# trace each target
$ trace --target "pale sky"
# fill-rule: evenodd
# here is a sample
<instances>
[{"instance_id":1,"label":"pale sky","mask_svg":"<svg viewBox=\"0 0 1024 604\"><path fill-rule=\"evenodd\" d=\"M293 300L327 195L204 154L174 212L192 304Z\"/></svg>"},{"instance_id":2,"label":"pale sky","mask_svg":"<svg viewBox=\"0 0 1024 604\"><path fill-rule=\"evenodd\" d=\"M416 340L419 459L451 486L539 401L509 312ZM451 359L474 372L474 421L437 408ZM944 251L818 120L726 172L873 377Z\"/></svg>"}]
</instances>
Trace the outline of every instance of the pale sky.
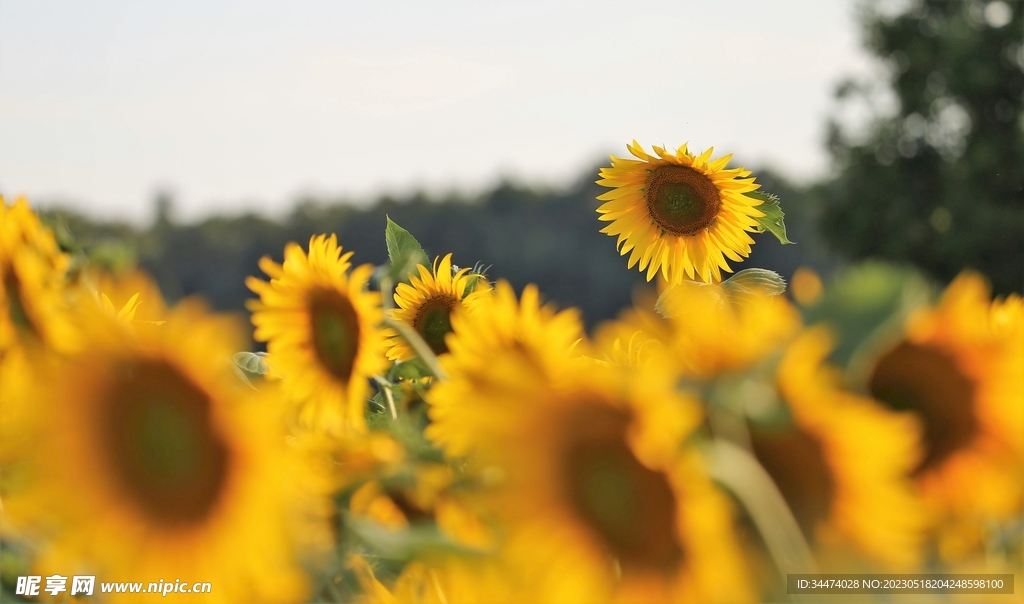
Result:
<instances>
[{"instance_id":1,"label":"pale sky","mask_svg":"<svg viewBox=\"0 0 1024 604\"><path fill-rule=\"evenodd\" d=\"M860 46L853 0L762 0L645 2L469 2L219 1L117 1L0 0L0 190L6 197L25 193L38 205L58 202L95 216L149 221L154 190L166 186L176 194L178 215L185 220L249 210L282 216L303 192L367 200L382 192L404 193L414 189L480 191L506 177L551 186L569 183L610 153L624 154L627 141L674 146L689 141L691 148L731 152L748 165L770 166L801 182L827 173L823 123L834 106L832 91L842 76L871 68Z\"/></svg>"}]
</instances>

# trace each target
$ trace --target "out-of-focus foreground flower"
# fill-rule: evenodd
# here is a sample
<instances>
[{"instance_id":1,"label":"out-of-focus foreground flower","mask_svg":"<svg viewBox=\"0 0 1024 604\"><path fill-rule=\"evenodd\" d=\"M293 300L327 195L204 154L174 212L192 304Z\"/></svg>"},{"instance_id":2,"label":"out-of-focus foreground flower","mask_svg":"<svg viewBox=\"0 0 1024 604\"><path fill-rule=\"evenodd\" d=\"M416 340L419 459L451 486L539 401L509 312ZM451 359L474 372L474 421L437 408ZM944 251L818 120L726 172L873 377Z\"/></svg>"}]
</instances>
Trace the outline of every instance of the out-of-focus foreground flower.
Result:
<instances>
[{"instance_id":1,"label":"out-of-focus foreground flower","mask_svg":"<svg viewBox=\"0 0 1024 604\"><path fill-rule=\"evenodd\" d=\"M795 573L1020 572L1024 473L1024 305L1018 296L992 300L983 277L966 272L940 295L916 274L864 263L823 279L808 268L795 272L791 304L781 275L749 267L722 281L721 272L750 253L748 233L769 230L785 242L780 203L724 158L660 150L652 157L633 144L638 161L614 159L600 181L611 188L600 211L630 263L660 277L656 288L637 292L634 305L587 334L577 309L556 309L533 284L522 289L452 265L452 254L429 257L412 234L386 220L387 265L354 267L334 235L314 235L306 248L288 243L281 265L265 256L258 264L270 280L250 279L253 337L268 349L252 351L237 319L212 313L195 299L166 304L153 280L140 271L111 269L58 242L23 200L0 209L0 541L0 596L25 597L26 575L95 575L99 582L204 581L210 594L168 593L168 598L226 602L745 602L786 600L788 575ZM104 594L118 601L138 601L136 593Z\"/></svg>"}]
</instances>

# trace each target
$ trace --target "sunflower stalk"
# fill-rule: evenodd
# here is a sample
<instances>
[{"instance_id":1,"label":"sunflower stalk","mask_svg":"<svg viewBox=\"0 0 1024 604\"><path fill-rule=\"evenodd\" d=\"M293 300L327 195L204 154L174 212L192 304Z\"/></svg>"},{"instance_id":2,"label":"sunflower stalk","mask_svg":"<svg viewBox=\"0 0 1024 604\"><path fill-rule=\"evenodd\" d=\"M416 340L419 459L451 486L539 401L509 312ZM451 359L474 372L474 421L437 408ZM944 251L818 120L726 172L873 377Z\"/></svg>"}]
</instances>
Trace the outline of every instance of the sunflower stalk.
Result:
<instances>
[{"instance_id":1,"label":"sunflower stalk","mask_svg":"<svg viewBox=\"0 0 1024 604\"><path fill-rule=\"evenodd\" d=\"M383 393L388 404L389 412L393 420L397 420L397 411L392 390L395 384L381 376L373 376L374 381L380 386L380 389Z\"/></svg>"},{"instance_id":2,"label":"sunflower stalk","mask_svg":"<svg viewBox=\"0 0 1024 604\"><path fill-rule=\"evenodd\" d=\"M394 281L386 274L379 277L379 285L381 293L383 310L388 311L394 308L393 292L394 286Z\"/></svg>"},{"instance_id":3,"label":"sunflower stalk","mask_svg":"<svg viewBox=\"0 0 1024 604\"><path fill-rule=\"evenodd\" d=\"M708 405L707 413L711 431L718 439L723 439L741 448L749 454L752 450L752 441L749 428L742 408L737 408L733 398L724 397L720 394L713 397L712 405Z\"/></svg>"},{"instance_id":4,"label":"sunflower stalk","mask_svg":"<svg viewBox=\"0 0 1024 604\"><path fill-rule=\"evenodd\" d=\"M401 337L405 340L421 360L433 376L442 380L447 380L447 375L441 366L437 357L423 339L414 329L404 322L385 317L384 325L397 331Z\"/></svg>"},{"instance_id":5,"label":"sunflower stalk","mask_svg":"<svg viewBox=\"0 0 1024 604\"><path fill-rule=\"evenodd\" d=\"M340 591L334 582L336 575L332 574L323 581L321 589L318 590L318 594L322 594L325 590L331 599L328 602L341 604L346 601L345 597Z\"/></svg>"},{"instance_id":6,"label":"sunflower stalk","mask_svg":"<svg viewBox=\"0 0 1024 604\"><path fill-rule=\"evenodd\" d=\"M736 496L750 516L764 540L784 582L788 574L816 573L816 566L811 551L783 497L768 474L752 455L741 447L725 440L716 439L707 452L710 474Z\"/></svg>"},{"instance_id":7,"label":"sunflower stalk","mask_svg":"<svg viewBox=\"0 0 1024 604\"><path fill-rule=\"evenodd\" d=\"M391 387L385 387L384 390L385 397L387 401L390 413L393 420L397 420L397 412Z\"/></svg>"},{"instance_id":8,"label":"sunflower stalk","mask_svg":"<svg viewBox=\"0 0 1024 604\"><path fill-rule=\"evenodd\" d=\"M383 322L384 326L392 328L400 334L426 366L432 375L440 379L446 379L446 375L434 353L418 333L404 322L386 316ZM380 277L379 282L383 306L386 312L394 308L393 295L394 281L386 274ZM393 400L389 391L385 388L389 403L393 408ZM393 418L397 415L392 412Z\"/></svg>"}]
</instances>

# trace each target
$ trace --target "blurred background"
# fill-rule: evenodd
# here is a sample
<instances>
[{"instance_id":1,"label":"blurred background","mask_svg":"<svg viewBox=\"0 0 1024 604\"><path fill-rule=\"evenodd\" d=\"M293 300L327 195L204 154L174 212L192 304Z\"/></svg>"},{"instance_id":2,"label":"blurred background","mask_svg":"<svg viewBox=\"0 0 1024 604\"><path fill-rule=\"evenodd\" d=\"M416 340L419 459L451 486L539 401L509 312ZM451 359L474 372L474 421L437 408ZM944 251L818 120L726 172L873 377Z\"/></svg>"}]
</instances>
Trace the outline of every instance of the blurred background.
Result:
<instances>
[{"instance_id":1,"label":"blurred background","mask_svg":"<svg viewBox=\"0 0 1024 604\"><path fill-rule=\"evenodd\" d=\"M561 306L580 306L588 323L614 316L644 279L625 265L597 218L597 169L634 138L644 145L711 147L753 170L765 190L781 196L792 246L780 246L771 235L759 236L747 266L770 268L788 278L799 265L827 274L856 259L877 258L914 266L942 283L968 267L985 273L999 295L1024 289L1024 23L1021 0L871 2L844 0L685 2L289 2L87 2L0 0L0 194L30 196L66 243L115 269L139 264L156 278L168 299L200 293L218 309L241 311L251 294L243 284L264 254L280 260L285 243L332 231L358 262L384 263L385 213L419 238L430 255L452 252L457 265L480 263L518 288L532 281Z\"/></svg>"}]
</instances>

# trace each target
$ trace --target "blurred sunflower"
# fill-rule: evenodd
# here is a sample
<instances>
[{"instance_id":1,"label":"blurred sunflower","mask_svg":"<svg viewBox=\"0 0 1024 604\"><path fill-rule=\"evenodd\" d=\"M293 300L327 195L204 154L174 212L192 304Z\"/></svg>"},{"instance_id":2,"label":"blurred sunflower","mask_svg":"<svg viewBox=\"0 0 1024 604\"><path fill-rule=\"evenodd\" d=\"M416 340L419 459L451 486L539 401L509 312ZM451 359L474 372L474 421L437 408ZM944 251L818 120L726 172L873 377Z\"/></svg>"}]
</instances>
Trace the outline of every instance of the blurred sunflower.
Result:
<instances>
[{"instance_id":1,"label":"blurred sunflower","mask_svg":"<svg viewBox=\"0 0 1024 604\"><path fill-rule=\"evenodd\" d=\"M616 319L602 322L595 329L593 335L594 350L598 358L617 366L639 367L652 362L668 362L668 355L665 349L666 342L670 341L671 327L667 319L655 311L658 293L649 287L634 292L633 305L622 310ZM659 280L660 290L664 280Z\"/></svg>"},{"instance_id":2,"label":"blurred sunflower","mask_svg":"<svg viewBox=\"0 0 1024 604\"><path fill-rule=\"evenodd\" d=\"M920 459L917 424L912 418L888 411L869 399L841 389L841 374L824 363L833 346L831 336L821 327L808 329L788 346L777 370L777 390L790 420L786 425L751 429L752 451L775 482L808 540L817 545L826 562L829 553L852 549L893 569L910 569L920 561L924 524L921 510L906 475Z\"/></svg>"},{"instance_id":3,"label":"blurred sunflower","mask_svg":"<svg viewBox=\"0 0 1024 604\"><path fill-rule=\"evenodd\" d=\"M893 408L912 412L922 420L924 456L912 472L937 524L939 551L944 557L955 559L980 544L992 519L1004 520L1019 517L1024 487L1024 332L1024 313L1019 296L993 303L983 277L966 272L949 285L937 307L922 309L907 320L902 337L876 358L868 378L868 388L873 396Z\"/></svg>"},{"instance_id":4,"label":"blurred sunflower","mask_svg":"<svg viewBox=\"0 0 1024 604\"><path fill-rule=\"evenodd\" d=\"M448 352L444 337L452 330L451 314L463 306L470 311L483 300L490 290L490 286L486 279L467 268L459 270L453 274L450 253L438 262L436 258L432 271L422 265L418 266L419 276L411 276L410 284L398 283L394 297L398 308L389 312L391 318L402 321L413 327L434 353L439 355ZM388 339L387 358L394 361L411 359L416 354L400 335L389 329L384 332Z\"/></svg>"},{"instance_id":5,"label":"blurred sunflower","mask_svg":"<svg viewBox=\"0 0 1024 604\"><path fill-rule=\"evenodd\" d=\"M266 342L273 370L283 376L284 386L298 406L299 424L336 433L365 429L365 408L370 389L368 378L381 370L384 364L380 325L382 318L380 295L367 291L367 282L374 269L368 263L349 272L351 252L343 254L335 236L318 235L310 239L308 255L295 243L286 246L283 266L264 256L259 267L272 278L269 283L250 276L245 284L261 298L249 302L256 339Z\"/></svg>"},{"instance_id":6,"label":"blurred sunflower","mask_svg":"<svg viewBox=\"0 0 1024 604\"><path fill-rule=\"evenodd\" d=\"M295 519L302 513L323 513L295 479L300 473L288 457L273 395L246 388L232 376L231 355L245 340L234 322L209 316L197 303L185 302L172 311L161 329L140 331L96 308L84 307L80 319L88 352L60 359L40 357L35 364L42 379L23 378L14 389L18 396L34 401L34 415L21 426L35 438L25 456L31 463L31 482L5 501L5 519L43 540L44 546L36 563L40 573L91 573L112 581L138 581L144 578L191 578L211 582L214 590L203 599L221 602L295 601L306 593L305 580L297 565L298 544L318 538L316 527Z\"/></svg>"},{"instance_id":7,"label":"blurred sunflower","mask_svg":"<svg viewBox=\"0 0 1024 604\"><path fill-rule=\"evenodd\" d=\"M664 362L671 362L684 377L691 379L711 379L723 373L744 370L775 351L796 333L801 323L798 311L781 296L773 296L756 292L733 292L720 284L685 283L665 288L657 303L658 313L651 308L650 297L622 313L618 319L602 324L596 332L596 338L603 348L616 339L626 342L634 341L634 346L643 346L645 357Z\"/></svg>"},{"instance_id":8,"label":"blurred sunflower","mask_svg":"<svg viewBox=\"0 0 1024 604\"><path fill-rule=\"evenodd\" d=\"M500 566L491 559L449 555L433 557L426 561L415 560L407 564L398 577L385 586L378 578L373 569L363 556L353 555L347 560L347 565L354 573L363 592L353 600L361 604L445 604L461 602L511 602L522 601Z\"/></svg>"},{"instance_id":9,"label":"blurred sunflower","mask_svg":"<svg viewBox=\"0 0 1024 604\"><path fill-rule=\"evenodd\" d=\"M657 341L641 331L632 331L626 340L618 336L614 330L606 330L595 334L595 347L600 354L593 360L602 365L626 368L639 368L647 366L659 359Z\"/></svg>"},{"instance_id":10,"label":"blurred sunflower","mask_svg":"<svg viewBox=\"0 0 1024 604\"><path fill-rule=\"evenodd\" d=\"M412 525L433 522L443 535L453 542L483 551L493 548L494 537L491 530L470 508L455 483L456 477L449 464L419 461L403 464L400 471L381 475L357 488L350 498L349 512L356 517L373 522L395 532L407 529Z\"/></svg>"},{"instance_id":11,"label":"blurred sunflower","mask_svg":"<svg viewBox=\"0 0 1024 604\"><path fill-rule=\"evenodd\" d=\"M582 331L577 314L556 314L539 306L535 290L527 291L518 305L507 284L499 283L494 311L462 316L466 326L448 339L453 352L443 360L452 378L435 386L428 396L433 424L427 431L454 454L471 448L474 459L494 481L488 499L505 526L503 557L517 581L533 590L523 598L536 601L742 601L751 597L743 574L740 553L731 533L731 512L727 500L709 481L695 452L681 445L701 421L701 412L694 400L677 394L667 373L613 367L569 354L574 336ZM557 344L551 347L537 346L546 341Z\"/></svg>"},{"instance_id":12,"label":"blurred sunflower","mask_svg":"<svg viewBox=\"0 0 1024 604\"><path fill-rule=\"evenodd\" d=\"M611 157L612 167L601 169L598 184L614 189L597 197L606 202L597 209L601 220L612 222L600 231L616 237L622 256L629 252L628 268L638 264L641 271L646 269L648 282L660 271L670 284L677 284L686 279L708 282L721 281L721 270L731 272L725 258L738 262L749 255L753 240L747 233L757 230L757 218L765 216L757 207L763 201L744 195L760 187L745 169L725 169L732 155L711 161L712 148L697 156L690 153L685 144L673 153L655 145L656 156L648 155L637 142L626 146L637 160Z\"/></svg>"},{"instance_id":13,"label":"blurred sunflower","mask_svg":"<svg viewBox=\"0 0 1024 604\"><path fill-rule=\"evenodd\" d=\"M124 320L151 323L158 323L166 313L167 308L159 287L151 277L141 270L134 270L118 273L85 269L78 278L78 286L82 293L107 311Z\"/></svg>"},{"instance_id":14,"label":"blurred sunflower","mask_svg":"<svg viewBox=\"0 0 1024 604\"><path fill-rule=\"evenodd\" d=\"M385 432L373 431L341 438L320 432L299 429L289 436L288 441L297 454L303 458L303 465L310 470L311 474L319 485L320 492L332 495L351 486L374 478L379 475L392 473L403 463L405 452L401 444Z\"/></svg>"},{"instance_id":15,"label":"blurred sunflower","mask_svg":"<svg viewBox=\"0 0 1024 604\"><path fill-rule=\"evenodd\" d=\"M69 263L69 257L60 251L52 232L43 226L24 198L20 198L10 207L0 196L0 358L20 341L29 338L57 350L67 351L74 348L76 338L73 327L67 318L67 302L65 298L65 278Z\"/></svg>"},{"instance_id":16,"label":"blurred sunflower","mask_svg":"<svg viewBox=\"0 0 1024 604\"><path fill-rule=\"evenodd\" d=\"M553 378L550 372L560 369L555 360L564 358L585 335L576 309L558 311L551 305L541 305L539 293L535 285L529 285L523 290L521 304L509 282L502 280L495 287L493 300L487 304L479 305L475 313L459 313L452 316L453 333L463 335L446 339L451 353L440 360L452 378L433 386L428 399L431 424L424 433L435 442L440 444L453 456L462 456L472 449L479 435L475 430L482 423L492 423L500 427L504 419L502 414L512 411L491 404L492 397L512 396L530 387L529 381L542 382ZM502 350L522 350L523 354L494 354ZM460 397L475 404L465 405Z\"/></svg>"},{"instance_id":17,"label":"blurred sunflower","mask_svg":"<svg viewBox=\"0 0 1024 604\"><path fill-rule=\"evenodd\" d=\"M36 405L34 400L21 396L19 384L39 379L39 363L36 359L37 355L23 347L12 347L0 355L0 468L0 512L8 496L23 486L27 458L26 453L32 449L34 438L24 427L29 417L33 416ZM6 536L13 528L10 522L0 522L0 536Z\"/></svg>"}]
</instances>

